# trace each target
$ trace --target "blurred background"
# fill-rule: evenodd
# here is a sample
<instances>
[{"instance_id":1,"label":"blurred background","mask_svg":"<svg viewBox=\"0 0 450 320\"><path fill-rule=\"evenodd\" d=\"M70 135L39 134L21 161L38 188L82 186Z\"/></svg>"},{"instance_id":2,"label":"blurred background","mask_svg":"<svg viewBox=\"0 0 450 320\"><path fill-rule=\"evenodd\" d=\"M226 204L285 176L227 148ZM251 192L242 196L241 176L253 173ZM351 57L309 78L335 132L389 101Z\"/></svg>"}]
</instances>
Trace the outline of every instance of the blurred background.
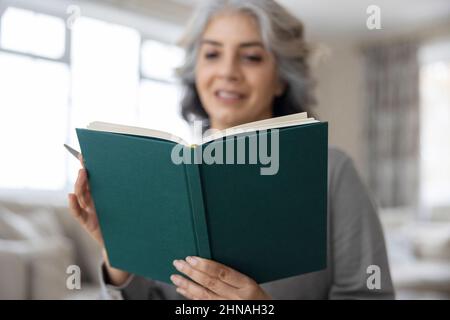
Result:
<instances>
[{"instance_id":1,"label":"blurred background","mask_svg":"<svg viewBox=\"0 0 450 320\"><path fill-rule=\"evenodd\" d=\"M85 1L47 0L0 0L0 299L93 299L97 297L98 284L99 248L68 214L67 193L72 191L79 165L62 147L65 142L79 149L74 128L99 120L161 129L183 136L190 135L189 129L177 113L181 91L172 70L183 60L183 52L176 44L197 1L181 0L97 0ZM313 48L311 64L316 82L317 105L314 111L320 120L330 122L329 141L349 154L380 208L380 215L384 228L393 279L398 299L448 299L450 295L450 2L446 0L357 0L333 1L279 0L305 23L307 39ZM81 290L69 290L66 285L69 265L80 265L82 280ZM380 26L367 22L379 8Z\"/></svg>"}]
</instances>

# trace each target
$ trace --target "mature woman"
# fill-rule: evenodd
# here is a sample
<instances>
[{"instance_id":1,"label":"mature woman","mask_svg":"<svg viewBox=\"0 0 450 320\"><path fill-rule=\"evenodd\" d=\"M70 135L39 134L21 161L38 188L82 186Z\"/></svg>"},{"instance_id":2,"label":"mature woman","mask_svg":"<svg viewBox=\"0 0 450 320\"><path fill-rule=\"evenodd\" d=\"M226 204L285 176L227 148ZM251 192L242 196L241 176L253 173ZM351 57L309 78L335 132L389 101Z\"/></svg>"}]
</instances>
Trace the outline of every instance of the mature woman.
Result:
<instances>
[{"instance_id":1,"label":"mature woman","mask_svg":"<svg viewBox=\"0 0 450 320\"><path fill-rule=\"evenodd\" d=\"M308 48L303 40L303 25L273 0L215 0L201 6L194 17L183 41L187 52L186 60L179 73L186 90L182 105L183 117L190 122L199 119L207 120L207 128L223 129L244 123L309 110L313 100L311 93L312 84L307 63ZM146 299L286 299L394 298L383 234L376 210L350 159L344 153L330 148L328 163L328 267L324 270L259 285L252 279L236 270L217 262L197 257L190 257L174 261L174 265L185 277L177 275L171 277L174 286L126 273L110 266L104 249L104 262L101 269L102 293L105 298ZM93 202L90 195L86 172L81 168L75 187L75 194L69 194L71 212L97 241L104 247ZM369 286L370 271L373 265L379 266L380 286Z\"/></svg>"}]
</instances>

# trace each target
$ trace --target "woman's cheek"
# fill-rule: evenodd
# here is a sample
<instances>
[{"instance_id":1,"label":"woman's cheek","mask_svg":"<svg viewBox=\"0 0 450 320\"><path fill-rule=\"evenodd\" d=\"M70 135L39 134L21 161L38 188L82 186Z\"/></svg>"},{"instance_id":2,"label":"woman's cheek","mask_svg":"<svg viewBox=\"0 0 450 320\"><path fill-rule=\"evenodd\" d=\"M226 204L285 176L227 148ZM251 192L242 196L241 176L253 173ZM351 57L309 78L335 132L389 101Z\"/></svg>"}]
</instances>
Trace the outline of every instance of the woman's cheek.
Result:
<instances>
[{"instance_id":1,"label":"woman's cheek","mask_svg":"<svg viewBox=\"0 0 450 320\"><path fill-rule=\"evenodd\" d=\"M201 94L206 95L211 87L213 78L211 73L209 73L205 70L198 74L196 82L197 82L197 89Z\"/></svg>"}]
</instances>

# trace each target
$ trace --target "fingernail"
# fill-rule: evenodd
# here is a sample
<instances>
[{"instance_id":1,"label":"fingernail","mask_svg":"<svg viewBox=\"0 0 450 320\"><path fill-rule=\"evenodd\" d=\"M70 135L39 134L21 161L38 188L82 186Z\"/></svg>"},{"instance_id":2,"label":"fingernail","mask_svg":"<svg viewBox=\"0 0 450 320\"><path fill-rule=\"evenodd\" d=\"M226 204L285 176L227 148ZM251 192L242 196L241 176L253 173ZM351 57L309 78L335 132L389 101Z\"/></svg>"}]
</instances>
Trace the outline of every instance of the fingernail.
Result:
<instances>
[{"instance_id":1,"label":"fingernail","mask_svg":"<svg viewBox=\"0 0 450 320\"><path fill-rule=\"evenodd\" d=\"M190 256L188 256L187 258L186 256L186 261L193 266L197 265L198 261L199 260L194 257Z\"/></svg>"},{"instance_id":2,"label":"fingernail","mask_svg":"<svg viewBox=\"0 0 450 320\"><path fill-rule=\"evenodd\" d=\"M180 286L180 280L176 275L172 275L171 274L170 279L174 284L178 286L179 284Z\"/></svg>"},{"instance_id":3,"label":"fingernail","mask_svg":"<svg viewBox=\"0 0 450 320\"><path fill-rule=\"evenodd\" d=\"M183 268L183 261L181 260L175 260L174 259L173 264L175 267L177 269L181 271Z\"/></svg>"}]
</instances>

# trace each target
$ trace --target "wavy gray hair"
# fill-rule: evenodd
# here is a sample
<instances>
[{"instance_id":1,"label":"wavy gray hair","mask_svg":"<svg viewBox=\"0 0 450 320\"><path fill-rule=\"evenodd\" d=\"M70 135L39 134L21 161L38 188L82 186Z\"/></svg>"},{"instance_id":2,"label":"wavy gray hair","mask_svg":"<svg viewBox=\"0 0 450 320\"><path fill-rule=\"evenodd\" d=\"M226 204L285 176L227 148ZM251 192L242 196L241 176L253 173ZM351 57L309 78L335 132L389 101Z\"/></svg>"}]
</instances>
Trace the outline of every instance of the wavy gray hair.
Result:
<instances>
[{"instance_id":1,"label":"wavy gray hair","mask_svg":"<svg viewBox=\"0 0 450 320\"><path fill-rule=\"evenodd\" d=\"M310 107L316 102L312 94L314 82L311 78L307 59L309 55L309 48L303 39L303 24L275 1L271 0L211 0L204 2L198 7L189 24L185 34L180 43L186 51L184 64L176 70L184 89L181 105L181 112L184 119L191 123L196 119L204 120L208 119L199 97L195 84L195 72L201 37L209 21L215 16L224 12L242 12L254 17L258 23L265 48L274 53L277 63L278 73L281 79L286 85L286 90L282 96L275 98L273 105L273 116L280 116L305 111L311 112Z\"/></svg>"}]
</instances>

